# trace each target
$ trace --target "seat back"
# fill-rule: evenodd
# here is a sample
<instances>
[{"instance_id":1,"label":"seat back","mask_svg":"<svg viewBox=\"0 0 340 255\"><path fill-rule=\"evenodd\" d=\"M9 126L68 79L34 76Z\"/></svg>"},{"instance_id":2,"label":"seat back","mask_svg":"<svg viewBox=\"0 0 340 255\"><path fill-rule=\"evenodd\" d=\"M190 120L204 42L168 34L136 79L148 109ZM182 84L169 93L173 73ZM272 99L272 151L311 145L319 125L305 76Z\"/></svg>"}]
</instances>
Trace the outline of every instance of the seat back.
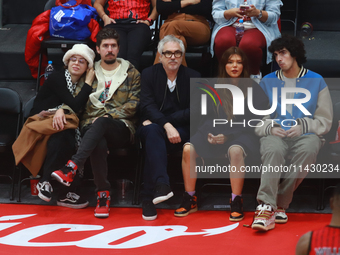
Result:
<instances>
[{"instance_id":1,"label":"seat back","mask_svg":"<svg viewBox=\"0 0 340 255\"><path fill-rule=\"evenodd\" d=\"M23 112L22 115L23 119L22 123L24 123L26 121L30 114L30 112L33 107L34 101L36 97L37 96L33 96L28 102L27 101L23 108Z\"/></svg>"},{"instance_id":2,"label":"seat back","mask_svg":"<svg viewBox=\"0 0 340 255\"><path fill-rule=\"evenodd\" d=\"M0 88L0 120L1 118L0 125L0 135L9 138L9 142L13 143L17 136L19 132L22 108L22 103L20 97L17 92L11 89L7 88ZM8 144L5 145L8 146Z\"/></svg>"}]
</instances>

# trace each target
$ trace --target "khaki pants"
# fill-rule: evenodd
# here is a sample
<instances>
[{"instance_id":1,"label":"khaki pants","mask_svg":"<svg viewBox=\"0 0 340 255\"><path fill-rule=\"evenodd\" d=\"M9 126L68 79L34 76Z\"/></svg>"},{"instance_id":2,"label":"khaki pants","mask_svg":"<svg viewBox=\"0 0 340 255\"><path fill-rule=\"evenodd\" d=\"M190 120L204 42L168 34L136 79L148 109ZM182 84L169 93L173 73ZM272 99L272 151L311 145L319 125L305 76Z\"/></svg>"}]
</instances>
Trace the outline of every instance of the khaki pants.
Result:
<instances>
[{"instance_id":1,"label":"khaki pants","mask_svg":"<svg viewBox=\"0 0 340 255\"><path fill-rule=\"evenodd\" d=\"M322 145L320 138L313 134L311 135L305 135L293 138L282 138L272 135L260 138L260 150L262 157L263 166L268 168L278 166L276 167L285 166L287 155L291 156L290 164L292 165L289 172L283 173L281 171L275 172L263 172L261 176L261 182L257 197L258 202L261 203L270 204L275 211L278 206L287 209L292 200L293 193L307 174L307 172L303 170L308 165L315 163L319 151ZM284 178L284 179L280 184L280 178Z\"/></svg>"},{"instance_id":2,"label":"khaki pants","mask_svg":"<svg viewBox=\"0 0 340 255\"><path fill-rule=\"evenodd\" d=\"M209 42L211 33L208 21L202 16L198 15L191 15L183 13L175 13L167 17L168 18L160 28L160 40L164 38L167 35L174 35L183 41L185 48L189 45L196 46L203 45ZM157 54L154 63L155 64L159 63L160 54L157 51ZM183 57L182 64L187 66L186 61L184 55Z\"/></svg>"}]
</instances>

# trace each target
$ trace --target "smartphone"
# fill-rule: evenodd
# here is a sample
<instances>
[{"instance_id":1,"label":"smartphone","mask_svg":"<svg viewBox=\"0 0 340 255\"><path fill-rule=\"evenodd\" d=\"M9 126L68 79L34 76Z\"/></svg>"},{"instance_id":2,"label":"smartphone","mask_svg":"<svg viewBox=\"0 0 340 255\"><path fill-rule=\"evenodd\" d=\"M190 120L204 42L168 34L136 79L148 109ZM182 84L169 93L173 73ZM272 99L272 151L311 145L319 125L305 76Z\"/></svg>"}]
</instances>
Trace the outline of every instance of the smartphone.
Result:
<instances>
[{"instance_id":1,"label":"smartphone","mask_svg":"<svg viewBox=\"0 0 340 255\"><path fill-rule=\"evenodd\" d=\"M244 5L240 5L240 7L239 7L241 11L244 11L250 8L250 6L248 5L242 4Z\"/></svg>"}]
</instances>

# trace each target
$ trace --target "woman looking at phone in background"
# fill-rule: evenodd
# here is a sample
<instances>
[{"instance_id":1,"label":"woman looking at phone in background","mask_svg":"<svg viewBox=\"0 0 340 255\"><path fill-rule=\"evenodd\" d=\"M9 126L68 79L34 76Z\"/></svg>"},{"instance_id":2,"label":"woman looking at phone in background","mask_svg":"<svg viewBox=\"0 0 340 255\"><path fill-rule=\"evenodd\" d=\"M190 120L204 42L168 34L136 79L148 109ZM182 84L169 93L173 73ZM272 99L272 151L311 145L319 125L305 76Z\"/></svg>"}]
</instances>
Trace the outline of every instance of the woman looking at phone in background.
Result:
<instances>
[{"instance_id":1,"label":"woman looking at phone in background","mask_svg":"<svg viewBox=\"0 0 340 255\"><path fill-rule=\"evenodd\" d=\"M260 73L260 68L262 60L263 49L269 46L274 39L280 36L280 33L277 22L280 17L280 8L282 4L281 0L250 0L246 2L243 0L213 0L212 15L215 22L215 25L213 29L211 43L211 52L213 56L214 52L219 62L226 49L236 45L235 28L240 19L244 19L244 25L245 31L238 47L244 51L249 61L250 78L261 78ZM271 53L267 50L267 55L266 64L270 63L272 60ZM239 7L243 5L243 9Z\"/></svg>"}]
</instances>

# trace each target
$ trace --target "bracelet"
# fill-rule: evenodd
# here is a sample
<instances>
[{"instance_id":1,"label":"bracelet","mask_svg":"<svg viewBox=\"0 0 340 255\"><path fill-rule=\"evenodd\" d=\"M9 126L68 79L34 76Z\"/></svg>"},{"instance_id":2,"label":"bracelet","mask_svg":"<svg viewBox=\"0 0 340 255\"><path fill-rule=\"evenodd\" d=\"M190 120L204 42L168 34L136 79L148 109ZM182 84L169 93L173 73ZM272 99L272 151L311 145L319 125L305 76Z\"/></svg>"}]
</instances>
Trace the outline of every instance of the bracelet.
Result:
<instances>
[{"instance_id":1,"label":"bracelet","mask_svg":"<svg viewBox=\"0 0 340 255\"><path fill-rule=\"evenodd\" d=\"M154 21L150 18L145 19L149 22L150 26L152 26L153 22Z\"/></svg>"},{"instance_id":2,"label":"bracelet","mask_svg":"<svg viewBox=\"0 0 340 255\"><path fill-rule=\"evenodd\" d=\"M105 14L106 16L107 14L105 12L104 13L101 17L102 20Z\"/></svg>"}]
</instances>

